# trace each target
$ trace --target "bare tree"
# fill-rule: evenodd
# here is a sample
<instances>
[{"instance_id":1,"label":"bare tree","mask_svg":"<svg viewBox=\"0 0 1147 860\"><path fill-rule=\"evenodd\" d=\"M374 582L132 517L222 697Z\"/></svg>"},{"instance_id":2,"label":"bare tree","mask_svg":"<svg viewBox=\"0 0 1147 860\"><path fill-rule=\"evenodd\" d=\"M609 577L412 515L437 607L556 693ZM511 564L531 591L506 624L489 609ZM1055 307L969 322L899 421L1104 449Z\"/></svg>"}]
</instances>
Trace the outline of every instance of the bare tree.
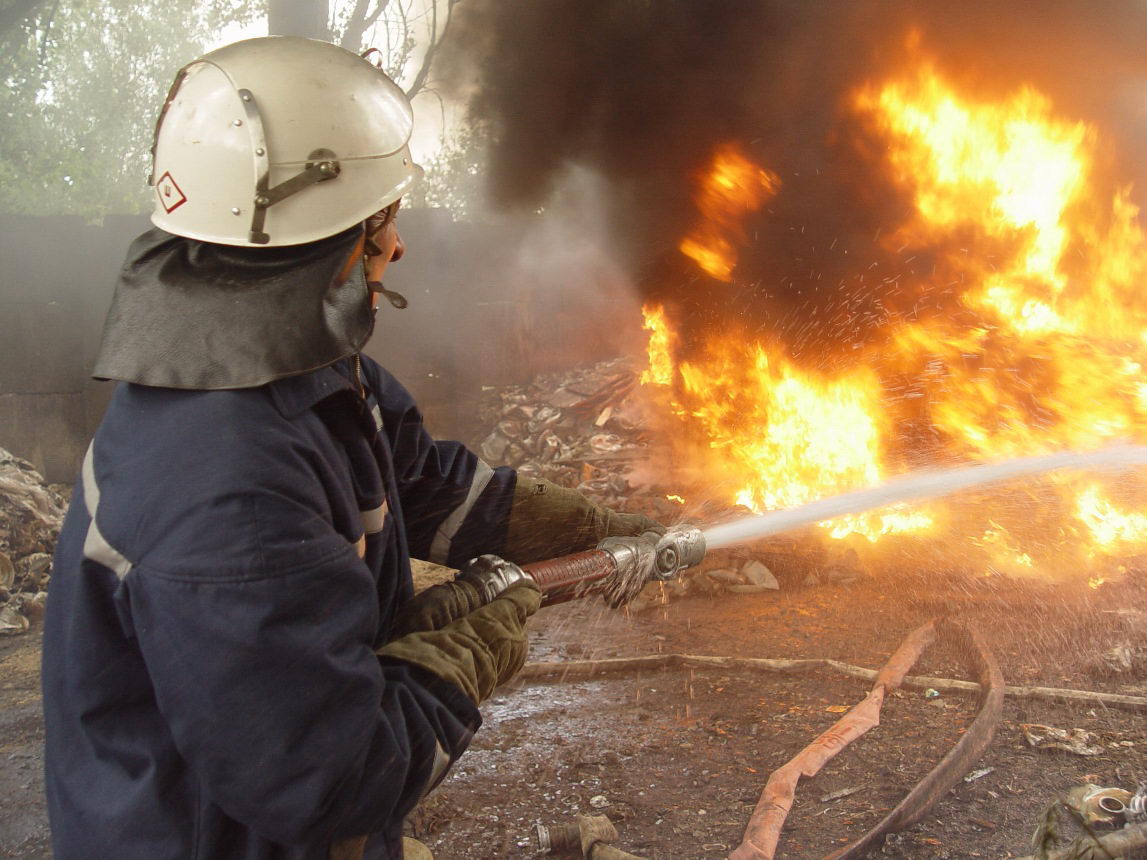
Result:
<instances>
[{"instance_id":1,"label":"bare tree","mask_svg":"<svg viewBox=\"0 0 1147 860\"><path fill-rule=\"evenodd\" d=\"M350 9L340 14L336 4L335 21L330 28L339 34L338 43L349 50L362 51L380 26L383 30L386 45L377 46L383 55L387 72L397 80L410 80L405 92L411 98L428 89L429 78L434 60L449 31L455 8L461 0L354 0ZM407 74L408 66L415 57L419 57L419 64L412 76Z\"/></svg>"}]
</instances>

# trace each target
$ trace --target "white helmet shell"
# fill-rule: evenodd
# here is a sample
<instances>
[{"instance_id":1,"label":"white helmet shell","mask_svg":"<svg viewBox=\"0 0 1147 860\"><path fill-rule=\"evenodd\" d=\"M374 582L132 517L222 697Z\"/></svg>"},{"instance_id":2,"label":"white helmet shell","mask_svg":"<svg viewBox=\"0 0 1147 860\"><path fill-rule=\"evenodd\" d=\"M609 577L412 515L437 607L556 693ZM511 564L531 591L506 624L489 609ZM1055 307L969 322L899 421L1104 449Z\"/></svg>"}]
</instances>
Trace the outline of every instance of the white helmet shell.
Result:
<instances>
[{"instance_id":1,"label":"white helmet shell","mask_svg":"<svg viewBox=\"0 0 1147 860\"><path fill-rule=\"evenodd\" d=\"M187 65L177 76L157 123L151 182L156 194L152 223L178 236L227 245L257 247L288 246L319 240L347 229L402 197L423 173L408 151L414 116L408 99L398 86L366 59L335 45L311 39L282 36L246 40L218 49Z\"/></svg>"}]
</instances>

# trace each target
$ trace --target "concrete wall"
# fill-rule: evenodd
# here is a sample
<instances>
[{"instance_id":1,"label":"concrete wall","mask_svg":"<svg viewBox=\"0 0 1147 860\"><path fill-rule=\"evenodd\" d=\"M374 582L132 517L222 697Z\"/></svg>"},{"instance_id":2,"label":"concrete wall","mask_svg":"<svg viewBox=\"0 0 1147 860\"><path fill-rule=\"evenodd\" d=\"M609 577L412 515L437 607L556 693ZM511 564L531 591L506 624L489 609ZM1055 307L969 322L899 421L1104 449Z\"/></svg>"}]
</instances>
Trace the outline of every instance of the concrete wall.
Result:
<instances>
[{"instance_id":1,"label":"concrete wall","mask_svg":"<svg viewBox=\"0 0 1147 860\"><path fill-rule=\"evenodd\" d=\"M433 433L444 438L468 438L476 431L476 406L482 386L529 381L536 373L609 357L619 352L613 299L601 291L558 290L543 277L523 271L516 261L531 225L527 222L479 225L455 223L441 210L402 210L400 228L408 249L406 258L391 268L385 283L408 297L411 306L401 311L382 304L374 337L366 350L400 378L418 399ZM88 378L119 268L130 240L150 226L143 216L108 217L102 225L85 225L79 219L0 216L0 446L33 462L51 482L72 482L113 387Z\"/></svg>"},{"instance_id":2,"label":"concrete wall","mask_svg":"<svg viewBox=\"0 0 1147 860\"><path fill-rule=\"evenodd\" d=\"M143 218L109 218L100 226L85 225L80 219L0 216L0 445L36 464L50 482L71 482L77 472L87 441L110 394L110 386L87 377L124 250L132 237L146 226Z\"/></svg>"}]
</instances>

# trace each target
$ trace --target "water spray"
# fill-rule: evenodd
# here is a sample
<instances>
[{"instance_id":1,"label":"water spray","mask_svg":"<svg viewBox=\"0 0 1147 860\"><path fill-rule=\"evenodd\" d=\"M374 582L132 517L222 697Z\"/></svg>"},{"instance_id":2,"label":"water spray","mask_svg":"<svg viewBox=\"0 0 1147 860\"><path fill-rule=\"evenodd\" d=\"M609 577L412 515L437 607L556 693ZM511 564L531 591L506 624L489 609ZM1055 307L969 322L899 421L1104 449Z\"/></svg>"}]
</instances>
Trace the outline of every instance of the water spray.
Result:
<instances>
[{"instance_id":1,"label":"water spray","mask_svg":"<svg viewBox=\"0 0 1147 860\"><path fill-rule=\"evenodd\" d=\"M996 463L911 473L876 486L704 529L681 524L663 533L650 532L634 537L613 537L603 540L596 549L518 567L495 556L481 556L461 576L481 585L486 599L492 599L513 583L529 577L542 589L544 606L601 593L612 607L629 603L648 582L674 580L681 571L700 564L708 550L735 545L794 530L834 518L902 502L915 502L946 496L967 489L1063 469L1095 471L1116 470L1147 464L1147 446L1120 446L1092 453L1061 453L1028 457Z\"/></svg>"},{"instance_id":2,"label":"water spray","mask_svg":"<svg viewBox=\"0 0 1147 860\"><path fill-rule=\"evenodd\" d=\"M1088 471L1119 470L1147 463L1147 446L1126 445L1089 453L1066 452L1013 459L997 463L972 465L950 469L921 471L898 477L876 486L819 500L792 508L773 512L711 527L703 532L707 547L713 550L789 531L844 515L857 513L901 502L916 502L950 495L963 490L1063 469L1075 469Z\"/></svg>"}]
</instances>

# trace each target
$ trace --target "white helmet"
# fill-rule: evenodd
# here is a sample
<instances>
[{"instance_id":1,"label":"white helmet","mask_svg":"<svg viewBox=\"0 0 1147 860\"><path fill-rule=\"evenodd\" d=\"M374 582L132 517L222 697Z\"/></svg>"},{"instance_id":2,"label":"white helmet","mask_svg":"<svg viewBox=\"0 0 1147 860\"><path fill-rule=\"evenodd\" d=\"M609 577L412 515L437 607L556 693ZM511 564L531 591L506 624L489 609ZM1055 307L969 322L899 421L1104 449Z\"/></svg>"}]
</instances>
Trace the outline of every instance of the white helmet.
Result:
<instances>
[{"instance_id":1,"label":"white helmet","mask_svg":"<svg viewBox=\"0 0 1147 860\"><path fill-rule=\"evenodd\" d=\"M218 49L184 67L176 77L156 125L151 182L157 195L151 222L175 235L226 245L256 247L296 245L334 235L396 201L423 173L412 160L407 145L413 129L413 111L403 91L369 61L332 43L284 36L249 39Z\"/></svg>"}]
</instances>

